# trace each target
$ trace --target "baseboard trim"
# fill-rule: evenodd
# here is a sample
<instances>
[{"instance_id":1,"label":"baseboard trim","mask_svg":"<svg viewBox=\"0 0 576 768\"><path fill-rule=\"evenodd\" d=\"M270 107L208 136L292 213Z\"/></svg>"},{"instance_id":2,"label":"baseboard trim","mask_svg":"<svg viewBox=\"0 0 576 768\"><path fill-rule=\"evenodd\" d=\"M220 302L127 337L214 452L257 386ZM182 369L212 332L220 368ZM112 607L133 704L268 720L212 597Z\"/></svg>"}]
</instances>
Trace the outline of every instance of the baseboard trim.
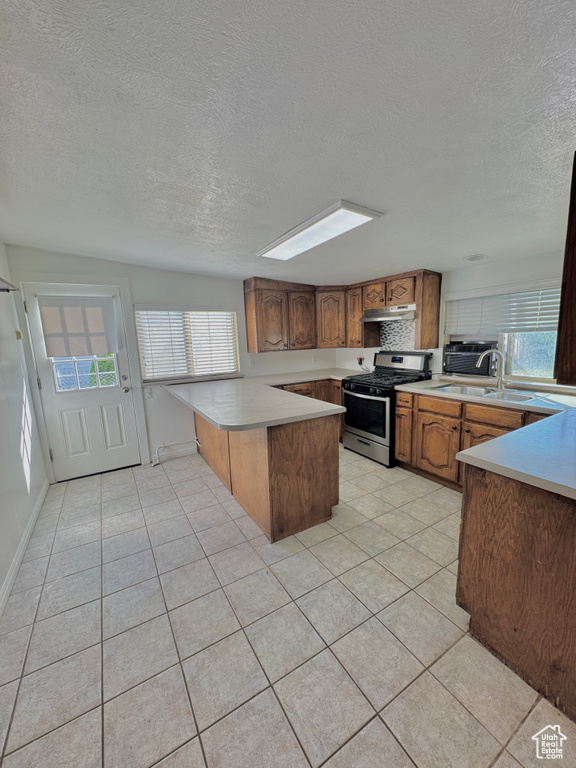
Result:
<instances>
[{"instance_id":1,"label":"baseboard trim","mask_svg":"<svg viewBox=\"0 0 576 768\"><path fill-rule=\"evenodd\" d=\"M5 579L0 589L0 618L3 612L25 552L30 539L39 514L49 488L49 483L46 479L41 489L27 525L11 564Z\"/></svg>"}]
</instances>

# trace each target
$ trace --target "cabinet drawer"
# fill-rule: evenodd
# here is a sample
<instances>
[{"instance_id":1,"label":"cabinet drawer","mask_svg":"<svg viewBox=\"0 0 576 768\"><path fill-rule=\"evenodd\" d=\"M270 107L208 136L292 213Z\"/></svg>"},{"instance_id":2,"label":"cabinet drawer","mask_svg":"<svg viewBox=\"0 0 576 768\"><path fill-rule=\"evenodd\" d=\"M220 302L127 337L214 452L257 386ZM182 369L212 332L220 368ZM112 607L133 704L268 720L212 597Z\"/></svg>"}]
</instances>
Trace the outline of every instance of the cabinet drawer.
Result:
<instances>
[{"instance_id":1,"label":"cabinet drawer","mask_svg":"<svg viewBox=\"0 0 576 768\"><path fill-rule=\"evenodd\" d=\"M462 403L460 401L424 396L418 396L418 411L426 411L456 418L460 417Z\"/></svg>"},{"instance_id":2,"label":"cabinet drawer","mask_svg":"<svg viewBox=\"0 0 576 768\"><path fill-rule=\"evenodd\" d=\"M314 397L314 382L306 382L302 383L290 385L286 385L283 387L285 391L287 391L299 394L305 396Z\"/></svg>"},{"instance_id":3,"label":"cabinet drawer","mask_svg":"<svg viewBox=\"0 0 576 768\"><path fill-rule=\"evenodd\" d=\"M464 417L468 420L513 429L521 427L523 423L523 412L506 408L492 407L466 403Z\"/></svg>"},{"instance_id":4,"label":"cabinet drawer","mask_svg":"<svg viewBox=\"0 0 576 768\"><path fill-rule=\"evenodd\" d=\"M396 396L396 402L398 406L411 408L413 405L413 395L409 393L402 392L398 392Z\"/></svg>"}]
</instances>

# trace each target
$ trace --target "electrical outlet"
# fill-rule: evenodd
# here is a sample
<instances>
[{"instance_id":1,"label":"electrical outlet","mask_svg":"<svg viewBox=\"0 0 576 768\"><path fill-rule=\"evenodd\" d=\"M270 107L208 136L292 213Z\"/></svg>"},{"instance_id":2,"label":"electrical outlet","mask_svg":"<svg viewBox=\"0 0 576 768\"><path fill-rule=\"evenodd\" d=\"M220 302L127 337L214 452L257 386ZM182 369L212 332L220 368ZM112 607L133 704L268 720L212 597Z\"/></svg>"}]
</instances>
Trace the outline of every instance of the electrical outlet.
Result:
<instances>
[{"instance_id":1,"label":"electrical outlet","mask_svg":"<svg viewBox=\"0 0 576 768\"><path fill-rule=\"evenodd\" d=\"M152 399L153 397L153 389L150 387L146 388L145 389L145 399Z\"/></svg>"},{"instance_id":2,"label":"electrical outlet","mask_svg":"<svg viewBox=\"0 0 576 768\"><path fill-rule=\"evenodd\" d=\"M312 354L311 359L312 364L316 363L317 359L317 356Z\"/></svg>"},{"instance_id":3,"label":"electrical outlet","mask_svg":"<svg viewBox=\"0 0 576 768\"><path fill-rule=\"evenodd\" d=\"M18 341L22 341L22 334L20 330L16 330L16 338Z\"/></svg>"}]
</instances>

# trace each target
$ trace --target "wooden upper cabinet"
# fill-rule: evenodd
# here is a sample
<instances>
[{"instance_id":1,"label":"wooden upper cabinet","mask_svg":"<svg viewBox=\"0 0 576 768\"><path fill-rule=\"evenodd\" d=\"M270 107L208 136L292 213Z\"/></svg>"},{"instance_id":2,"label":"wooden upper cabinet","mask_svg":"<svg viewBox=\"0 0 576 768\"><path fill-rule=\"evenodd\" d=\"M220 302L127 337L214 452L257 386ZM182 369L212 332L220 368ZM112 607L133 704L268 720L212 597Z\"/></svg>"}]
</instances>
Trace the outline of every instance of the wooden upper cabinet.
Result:
<instances>
[{"instance_id":1,"label":"wooden upper cabinet","mask_svg":"<svg viewBox=\"0 0 576 768\"><path fill-rule=\"evenodd\" d=\"M359 321L363 314L362 295L362 289L358 287L347 290L346 316L347 320L347 347L358 348L362 348L362 323Z\"/></svg>"},{"instance_id":2,"label":"wooden upper cabinet","mask_svg":"<svg viewBox=\"0 0 576 768\"><path fill-rule=\"evenodd\" d=\"M373 323L362 323L360 319L364 312L361 286L347 289L346 304L346 319L347 339L346 346L350 348L380 347L380 324L375 322Z\"/></svg>"},{"instance_id":3,"label":"wooden upper cabinet","mask_svg":"<svg viewBox=\"0 0 576 768\"><path fill-rule=\"evenodd\" d=\"M314 349L316 345L316 320L315 293L311 291L301 292L295 292L293 291L288 293L289 299L289 348L292 350Z\"/></svg>"},{"instance_id":4,"label":"wooden upper cabinet","mask_svg":"<svg viewBox=\"0 0 576 768\"><path fill-rule=\"evenodd\" d=\"M386 282L385 302L386 306L394 306L408 304L413 304L415 300L415 277L405 277Z\"/></svg>"},{"instance_id":5,"label":"wooden upper cabinet","mask_svg":"<svg viewBox=\"0 0 576 768\"><path fill-rule=\"evenodd\" d=\"M258 342L258 351L263 352L288 349L288 292L280 291L257 291Z\"/></svg>"},{"instance_id":6,"label":"wooden upper cabinet","mask_svg":"<svg viewBox=\"0 0 576 768\"><path fill-rule=\"evenodd\" d=\"M414 349L438 348L441 274L426 270L420 270L349 286L315 286L256 277L244 280L244 289L248 353L321 348L367 348L380 346L380 323L376 321L364 323L359 322L365 310L412 303L416 304L414 324Z\"/></svg>"},{"instance_id":7,"label":"wooden upper cabinet","mask_svg":"<svg viewBox=\"0 0 576 768\"><path fill-rule=\"evenodd\" d=\"M386 282L378 282L363 286L363 308L367 310L370 309L377 309L383 307L386 302Z\"/></svg>"},{"instance_id":8,"label":"wooden upper cabinet","mask_svg":"<svg viewBox=\"0 0 576 768\"><path fill-rule=\"evenodd\" d=\"M316 297L317 348L333 348L344 347L346 343L346 289L326 290L317 290Z\"/></svg>"}]
</instances>

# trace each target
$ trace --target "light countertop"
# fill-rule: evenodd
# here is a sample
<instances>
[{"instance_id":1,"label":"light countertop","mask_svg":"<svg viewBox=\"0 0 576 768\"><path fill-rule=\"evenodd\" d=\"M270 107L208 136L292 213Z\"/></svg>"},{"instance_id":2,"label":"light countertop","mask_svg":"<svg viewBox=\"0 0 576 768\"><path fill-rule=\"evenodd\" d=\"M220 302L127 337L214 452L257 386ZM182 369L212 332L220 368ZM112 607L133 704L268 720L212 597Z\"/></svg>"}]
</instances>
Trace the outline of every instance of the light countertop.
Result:
<instances>
[{"instance_id":1,"label":"light countertop","mask_svg":"<svg viewBox=\"0 0 576 768\"><path fill-rule=\"evenodd\" d=\"M461 461L569 498L576 499L576 410L569 410L458 453L456 457Z\"/></svg>"},{"instance_id":2,"label":"light countertop","mask_svg":"<svg viewBox=\"0 0 576 768\"><path fill-rule=\"evenodd\" d=\"M467 402L481 403L487 406L498 407L549 414L557 413L576 408L576 396L571 395L541 392L534 399L520 402L504 401L468 395L438 391L435 387L451 384L459 384L463 382L453 379L445 380L433 379L417 383L396 386L396 390L408 392L415 394L425 394L436 397L451 399ZM486 382L472 384L474 386L493 386L493 380L486 380ZM514 386L508 388L513 391Z\"/></svg>"},{"instance_id":3,"label":"light countertop","mask_svg":"<svg viewBox=\"0 0 576 768\"><path fill-rule=\"evenodd\" d=\"M273 388L280 385L332 379L339 380L356 372L350 369L327 369L205 382L200 382L166 386L167 390L218 429L229 431L238 431L255 429L343 413L344 407Z\"/></svg>"}]
</instances>

